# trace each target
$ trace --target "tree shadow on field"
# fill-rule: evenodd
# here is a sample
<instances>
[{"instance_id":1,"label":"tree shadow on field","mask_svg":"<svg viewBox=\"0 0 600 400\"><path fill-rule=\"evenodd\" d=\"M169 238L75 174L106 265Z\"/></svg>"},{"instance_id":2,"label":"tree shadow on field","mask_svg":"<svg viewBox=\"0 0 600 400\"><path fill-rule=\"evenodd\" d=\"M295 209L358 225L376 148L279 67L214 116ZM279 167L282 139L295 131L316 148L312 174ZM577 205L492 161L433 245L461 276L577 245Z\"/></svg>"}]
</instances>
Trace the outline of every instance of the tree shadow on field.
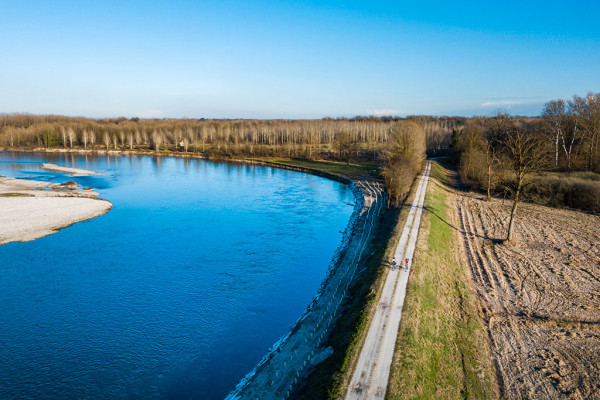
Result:
<instances>
[{"instance_id":1,"label":"tree shadow on field","mask_svg":"<svg viewBox=\"0 0 600 400\"><path fill-rule=\"evenodd\" d=\"M423 209L429 212L429 213L454 230L464 235L468 234L462 229L454 225L443 218L429 207L424 205ZM502 243L503 239L497 239L482 235L478 234L470 234L473 236L489 240L495 243Z\"/></svg>"},{"instance_id":2,"label":"tree shadow on field","mask_svg":"<svg viewBox=\"0 0 600 400\"><path fill-rule=\"evenodd\" d=\"M456 164L452 162L450 158L445 157L435 160L439 166L444 169L443 174L438 174L429 182L447 193L454 193L458 195L481 201L485 201L485 196L472 191L470 185L464 183L460 177ZM469 234L461 227L457 227L439 215L425 204L424 208L432 215L454 230L464 235ZM480 234L474 233L470 233L471 236L477 237L489 241L494 244L503 244L506 240L499 238L495 238Z\"/></svg>"},{"instance_id":3,"label":"tree shadow on field","mask_svg":"<svg viewBox=\"0 0 600 400\"><path fill-rule=\"evenodd\" d=\"M424 207L423 205L423 209L431 214L451 228L461 233L465 232L461 229L452 224L438 214L431 208L425 205Z\"/></svg>"}]
</instances>

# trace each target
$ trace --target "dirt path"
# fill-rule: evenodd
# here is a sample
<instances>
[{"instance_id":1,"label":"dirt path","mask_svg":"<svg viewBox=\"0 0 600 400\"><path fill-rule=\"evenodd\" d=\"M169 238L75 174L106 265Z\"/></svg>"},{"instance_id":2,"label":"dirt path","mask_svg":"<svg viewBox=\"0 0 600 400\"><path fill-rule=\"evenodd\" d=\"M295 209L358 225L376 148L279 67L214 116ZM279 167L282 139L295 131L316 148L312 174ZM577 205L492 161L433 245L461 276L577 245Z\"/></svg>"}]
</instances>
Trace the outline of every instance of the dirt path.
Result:
<instances>
[{"instance_id":1,"label":"dirt path","mask_svg":"<svg viewBox=\"0 0 600 400\"><path fill-rule=\"evenodd\" d=\"M515 239L511 244L503 244L497 239L504 238L510 203L497 200L486 202L473 195L457 195L455 203L463 235L462 251L481 299L492 352L495 359L501 396L508 399L557 399L561 398L584 399L600 399L600 217L573 211L555 209L527 204L522 205L517 216Z\"/></svg>"},{"instance_id":2,"label":"dirt path","mask_svg":"<svg viewBox=\"0 0 600 400\"><path fill-rule=\"evenodd\" d=\"M361 193L357 198L357 207L346 230L345 246L339 249L339 253L319 291L306 312L287 335L274 344L271 350L253 371L242 380L234 392L229 395L227 399L288 399L298 382L307 376L312 368L330 355L331 349L323 346L327 339L329 330L334 324L338 317L348 289L356 279L359 260L366 255L379 214L385 205L383 186L379 183L368 181L358 181L354 183Z\"/></svg>"},{"instance_id":3,"label":"dirt path","mask_svg":"<svg viewBox=\"0 0 600 400\"><path fill-rule=\"evenodd\" d=\"M404 260L409 259L407 269L390 267L380 298L378 307L373 317L347 392L346 399L367 399L384 398L386 391L393 354L398 332L410 269L410 264L414 253L427 186L432 161L428 161L420 180L415 197L395 253L395 259L400 266L404 268Z\"/></svg>"}]
</instances>

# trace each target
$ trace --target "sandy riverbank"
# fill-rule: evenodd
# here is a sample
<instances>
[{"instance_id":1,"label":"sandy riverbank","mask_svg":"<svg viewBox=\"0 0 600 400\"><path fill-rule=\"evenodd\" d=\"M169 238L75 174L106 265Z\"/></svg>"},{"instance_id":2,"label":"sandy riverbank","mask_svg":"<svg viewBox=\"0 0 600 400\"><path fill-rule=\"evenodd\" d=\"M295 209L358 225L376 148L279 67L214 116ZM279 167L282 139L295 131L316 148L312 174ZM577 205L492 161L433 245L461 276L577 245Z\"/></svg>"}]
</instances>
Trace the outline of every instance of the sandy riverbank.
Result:
<instances>
[{"instance_id":1,"label":"sandy riverbank","mask_svg":"<svg viewBox=\"0 0 600 400\"><path fill-rule=\"evenodd\" d=\"M0 177L0 245L16 241L31 241L55 233L59 230L75 223L97 217L106 213L112 208L112 204L105 200L94 198L99 194L92 189L80 190L70 190L75 184L62 184Z\"/></svg>"},{"instance_id":2,"label":"sandy riverbank","mask_svg":"<svg viewBox=\"0 0 600 400\"><path fill-rule=\"evenodd\" d=\"M49 163L42 164L42 168L51 171L67 173L77 177L82 176L103 175L97 172L89 170L77 168L66 167L55 164Z\"/></svg>"}]
</instances>

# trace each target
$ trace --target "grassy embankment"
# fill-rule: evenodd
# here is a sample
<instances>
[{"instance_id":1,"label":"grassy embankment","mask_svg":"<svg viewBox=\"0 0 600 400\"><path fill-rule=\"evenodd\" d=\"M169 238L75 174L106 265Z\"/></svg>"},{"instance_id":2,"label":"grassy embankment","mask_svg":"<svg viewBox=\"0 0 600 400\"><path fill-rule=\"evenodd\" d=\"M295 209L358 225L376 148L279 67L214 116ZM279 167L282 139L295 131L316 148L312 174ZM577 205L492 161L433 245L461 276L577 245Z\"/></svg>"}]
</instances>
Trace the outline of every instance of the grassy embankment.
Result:
<instances>
[{"instance_id":1,"label":"grassy embankment","mask_svg":"<svg viewBox=\"0 0 600 400\"><path fill-rule=\"evenodd\" d=\"M274 159L267 158L259 160L276 164L280 164L293 167L319 171L336 176L352 179L358 179L370 177L378 177L380 174L380 164L374 163L350 163L347 166L345 162L333 161L321 161L307 160L285 159L278 158Z\"/></svg>"},{"instance_id":2,"label":"grassy embankment","mask_svg":"<svg viewBox=\"0 0 600 400\"><path fill-rule=\"evenodd\" d=\"M467 268L461 261L458 254L459 233L448 200L450 193L447 165L434 162L426 202L426 206L421 225L421 231L413 269L412 269L389 382L387 398L420 399L440 398L447 399L498 399L497 386L488 348L486 334L482 324L477 296L471 286Z\"/></svg>"}]
</instances>

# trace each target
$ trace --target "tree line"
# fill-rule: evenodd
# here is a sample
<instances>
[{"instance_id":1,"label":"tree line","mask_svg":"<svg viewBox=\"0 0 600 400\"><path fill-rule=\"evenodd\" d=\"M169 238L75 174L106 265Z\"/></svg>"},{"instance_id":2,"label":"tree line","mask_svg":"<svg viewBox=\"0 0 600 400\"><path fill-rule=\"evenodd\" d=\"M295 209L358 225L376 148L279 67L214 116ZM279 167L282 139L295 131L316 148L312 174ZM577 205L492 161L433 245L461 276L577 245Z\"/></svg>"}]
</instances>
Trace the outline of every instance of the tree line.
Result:
<instances>
[{"instance_id":1,"label":"tree line","mask_svg":"<svg viewBox=\"0 0 600 400\"><path fill-rule=\"evenodd\" d=\"M452 131L465 122L463 118L412 116L407 118L389 117L363 117L310 120L226 120L204 119L151 119L125 118L97 119L57 116L38 116L26 114L0 114L0 146L11 148L54 148L100 150L135 150L197 153L209 157L278 157L311 159L370 160L382 160L388 143L392 127L400 121L409 120L422 127L431 153L442 153L450 148Z\"/></svg>"}]
</instances>

